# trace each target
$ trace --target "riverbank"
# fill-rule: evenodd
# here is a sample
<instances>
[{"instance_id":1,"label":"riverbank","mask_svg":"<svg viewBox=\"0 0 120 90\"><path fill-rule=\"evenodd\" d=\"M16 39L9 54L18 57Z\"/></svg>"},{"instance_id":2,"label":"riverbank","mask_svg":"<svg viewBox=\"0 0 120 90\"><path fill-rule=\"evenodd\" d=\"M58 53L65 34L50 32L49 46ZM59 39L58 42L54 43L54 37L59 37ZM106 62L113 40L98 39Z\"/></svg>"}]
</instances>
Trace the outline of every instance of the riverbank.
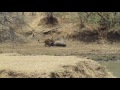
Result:
<instances>
[{"instance_id":1,"label":"riverbank","mask_svg":"<svg viewBox=\"0 0 120 90\"><path fill-rule=\"evenodd\" d=\"M109 71L113 73L113 75L117 77L118 78L120 78L120 71L119 73L120 69L119 71L120 65L120 61L106 61L108 62L104 61L99 61L99 63L103 66L105 66L108 70Z\"/></svg>"},{"instance_id":2,"label":"riverbank","mask_svg":"<svg viewBox=\"0 0 120 90\"><path fill-rule=\"evenodd\" d=\"M24 56L29 55L35 56L38 55L42 55L59 56L75 56L79 57L83 58L82 57L90 59L97 61L116 61L120 60L120 44L94 44L96 43L91 44L87 44L80 42L72 41L68 41L66 42L67 46L65 47L46 47L45 48L44 43L33 42L24 44L12 44L4 43L0 45L0 51L1 55L3 53L17 53Z\"/></svg>"},{"instance_id":3,"label":"riverbank","mask_svg":"<svg viewBox=\"0 0 120 90\"><path fill-rule=\"evenodd\" d=\"M106 68L100 65L99 63L92 60L83 58L79 58L75 56L50 56L46 55L32 56L21 56L17 54L12 54L6 53L8 54L2 54L0 60L0 78L116 78L111 74L113 73L108 72Z\"/></svg>"}]
</instances>

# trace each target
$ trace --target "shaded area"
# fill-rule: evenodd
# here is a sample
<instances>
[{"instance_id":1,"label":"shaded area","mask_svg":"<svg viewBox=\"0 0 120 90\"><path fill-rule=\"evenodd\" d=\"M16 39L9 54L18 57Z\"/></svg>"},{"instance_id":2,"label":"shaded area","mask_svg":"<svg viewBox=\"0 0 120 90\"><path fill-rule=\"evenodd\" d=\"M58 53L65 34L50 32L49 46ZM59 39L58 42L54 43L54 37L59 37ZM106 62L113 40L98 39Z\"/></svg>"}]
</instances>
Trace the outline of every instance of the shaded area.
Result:
<instances>
[{"instance_id":1,"label":"shaded area","mask_svg":"<svg viewBox=\"0 0 120 90\"><path fill-rule=\"evenodd\" d=\"M99 44L101 40L105 40L110 43L120 42L120 31L119 30L115 31L111 30L113 31L108 31L105 33L105 37L104 34L104 32L101 32L101 35L100 32L97 30L90 30L84 29L86 30L82 30L75 32L74 31L71 35L67 36L72 39L77 40L84 42L92 43L93 42L99 42ZM103 37L101 37L102 35Z\"/></svg>"},{"instance_id":2,"label":"shaded area","mask_svg":"<svg viewBox=\"0 0 120 90\"><path fill-rule=\"evenodd\" d=\"M45 17L41 19L39 24L38 25L38 26L41 25L54 26L58 25L58 21L55 17L51 16L49 17Z\"/></svg>"},{"instance_id":3,"label":"shaded area","mask_svg":"<svg viewBox=\"0 0 120 90\"><path fill-rule=\"evenodd\" d=\"M108 41L115 42L120 42L120 31L119 30L117 31L109 31L108 34L107 39L108 37Z\"/></svg>"},{"instance_id":4,"label":"shaded area","mask_svg":"<svg viewBox=\"0 0 120 90\"><path fill-rule=\"evenodd\" d=\"M82 31L81 29L81 31L73 33L74 34L69 36L69 37L74 39L77 40L84 42L95 42L99 40L98 36L99 38L98 33L97 31L85 30Z\"/></svg>"}]
</instances>

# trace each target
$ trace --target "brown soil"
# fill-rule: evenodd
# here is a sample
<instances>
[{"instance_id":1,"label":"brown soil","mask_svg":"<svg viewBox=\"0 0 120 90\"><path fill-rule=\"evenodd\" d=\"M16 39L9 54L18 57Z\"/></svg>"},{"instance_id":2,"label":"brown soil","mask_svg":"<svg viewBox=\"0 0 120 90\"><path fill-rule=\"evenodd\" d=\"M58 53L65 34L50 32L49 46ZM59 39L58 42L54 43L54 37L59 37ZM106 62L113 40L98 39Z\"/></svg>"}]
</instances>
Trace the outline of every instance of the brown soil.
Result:
<instances>
[{"instance_id":1,"label":"brown soil","mask_svg":"<svg viewBox=\"0 0 120 90\"><path fill-rule=\"evenodd\" d=\"M46 47L44 46L44 42L40 41L40 42L37 41L29 43L24 44L20 44L6 43L0 45L0 53L18 53L22 55L44 55L61 56L76 56L89 58L95 60L103 60L107 61L111 60L115 61L113 60L120 60L120 44L99 44L93 43L91 44L79 42L74 41L66 40L67 47Z\"/></svg>"},{"instance_id":2,"label":"brown soil","mask_svg":"<svg viewBox=\"0 0 120 90\"><path fill-rule=\"evenodd\" d=\"M119 30L117 31L109 31L108 34L107 39L108 37L108 41L113 42L120 42L120 31Z\"/></svg>"},{"instance_id":3,"label":"brown soil","mask_svg":"<svg viewBox=\"0 0 120 90\"><path fill-rule=\"evenodd\" d=\"M84 42L89 42L87 43L91 42L89 43L93 42L97 42L99 39L98 33L97 30L92 31L90 30L86 30L88 29L84 30L82 32L82 30L77 32L73 32L72 35L71 35L68 37L75 39L73 40L78 40Z\"/></svg>"},{"instance_id":4,"label":"brown soil","mask_svg":"<svg viewBox=\"0 0 120 90\"><path fill-rule=\"evenodd\" d=\"M45 17L41 19L38 25L38 26L42 25L49 26L53 26L58 25L58 20L54 17Z\"/></svg>"},{"instance_id":5,"label":"brown soil","mask_svg":"<svg viewBox=\"0 0 120 90\"><path fill-rule=\"evenodd\" d=\"M97 43L99 40L98 35L97 26L93 25L93 26L87 24L86 23L84 28L80 29L77 25L78 24L68 23L61 23L58 19L58 22L56 18L53 18L53 22L48 22L52 20L48 20L45 16L37 16L33 18L29 16L28 15L25 21L27 23L22 23L22 25L18 24L17 28L14 28L15 32L13 32L14 36L9 33L9 29L7 29L7 33L5 30L0 31L0 42L0 53L2 54L0 60L0 77L113 77L112 75L107 72L105 68L104 68L94 61L83 59L83 57L89 58L95 60L101 60L101 55L103 59L105 55L105 60L113 60L118 59L120 60L120 49L120 45L116 42L120 40L120 35L118 31L109 31L107 35L107 40L109 43L103 44L99 44ZM53 39L60 39L64 38L65 43L66 41L67 47L63 48L64 47L44 47L44 45L43 41L46 39L50 38L53 37ZM13 52L18 53L18 55L14 54L14 56L6 55L1 53L15 53ZM48 27L50 23L54 23L52 27ZM11 38L9 35L13 36L14 40L9 38ZM40 56L42 55L50 55L48 56ZM45 71L46 69L46 72L42 72L42 70ZM9 42L10 39L13 42ZM78 56L79 58L75 57L73 56ZM113 43L111 45L110 42L111 42ZM48 26L45 25L48 24ZM58 24L59 21L59 26Z\"/></svg>"}]
</instances>

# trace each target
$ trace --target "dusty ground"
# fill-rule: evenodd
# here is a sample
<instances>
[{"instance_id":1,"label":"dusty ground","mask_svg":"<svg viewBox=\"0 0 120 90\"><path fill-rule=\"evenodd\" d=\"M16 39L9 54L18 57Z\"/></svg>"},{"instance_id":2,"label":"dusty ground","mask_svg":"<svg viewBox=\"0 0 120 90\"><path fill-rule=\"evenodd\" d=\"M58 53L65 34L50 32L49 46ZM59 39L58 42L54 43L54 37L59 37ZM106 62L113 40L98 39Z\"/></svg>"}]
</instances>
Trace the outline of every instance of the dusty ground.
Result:
<instances>
[{"instance_id":1,"label":"dusty ground","mask_svg":"<svg viewBox=\"0 0 120 90\"><path fill-rule=\"evenodd\" d=\"M67 47L45 47L43 43L34 42L25 44L5 44L5 43L0 45L0 77L11 77L15 78L19 77L21 78L28 77L26 78L35 77L41 78L44 77L48 78L55 77L64 77L62 78L68 77L66 78L74 77L78 78L79 77L88 78L93 77L91 78L98 77L102 77L100 78L109 77L113 77L111 73L107 73L109 72L103 67L96 62L92 61L95 60L106 60L104 61L113 60L120 60L119 53L120 55L120 45L118 44L87 44L79 42L72 41L68 41L70 42L67 42Z\"/></svg>"},{"instance_id":2,"label":"dusty ground","mask_svg":"<svg viewBox=\"0 0 120 90\"><path fill-rule=\"evenodd\" d=\"M70 42L65 42L67 43L67 47L46 47L45 48L44 43L41 43L35 42L24 44L1 44L0 47L0 53L18 53L22 55L44 55L61 56L73 56L84 57L89 58L95 60L102 60L107 61L112 60L116 61L114 60L120 60L120 44L94 44L96 43L90 44L86 44L81 42L69 41Z\"/></svg>"},{"instance_id":3,"label":"dusty ground","mask_svg":"<svg viewBox=\"0 0 120 90\"><path fill-rule=\"evenodd\" d=\"M120 60L120 44L100 44L94 43L88 44L90 43L84 43L77 41L73 41L72 37L68 40L67 36L70 36L79 30L79 22L72 23L68 22L61 21L61 18L59 21L59 25L54 27L47 27L43 25L39 25L41 19L45 15L39 15L35 17L33 17L26 15L25 20L26 24L21 27L18 26L18 29L15 29L14 36L15 37L9 41L12 43L8 43L10 38L8 32L4 33L1 32L1 36L6 37L8 38L3 38L2 42L0 44L0 72L0 77L66 77L77 77L107 77L105 76L109 74L106 74L106 70L102 67L98 68L99 66L96 62L90 61L92 62L87 61L90 64L86 64L86 60L85 62L83 61L81 66L87 68L82 70L80 66L79 68L75 63L78 63L79 60L81 61L83 59L78 59L77 57L82 58L86 58L96 60L102 60L106 61L113 60ZM65 37L65 41L67 45L68 46L64 48L62 47L44 47L44 43L41 43L47 38L51 38L52 36L55 40L57 38L61 39L64 35ZM89 30L93 30L97 28L95 25L90 25L86 24L86 29ZM96 63L98 67L95 69L92 69L92 71L88 68L92 67L88 65L91 65L96 66ZM54 30L57 32L49 34L45 35L44 33ZM57 68L57 72L63 70L62 75L59 73L56 74L54 71ZM102 69L102 74L94 73L92 72L96 72L96 69L101 72ZM61 67L58 66L62 64L63 65L64 64L65 65L69 64L69 66ZM48 73L47 69L49 72L53 72L55 73L48 74L44 73L47 72ZM82 72L82 75L79 73L79 76L78 73L79 72ZM12 54L12 57L10 53L14 53L16 54ZM72 71L70 71L71 69L71 64L72 66ZM71 73L75 73L75 75L72 74L72 76L71 75ZM37 42L39 38L40 42ZM46 56L40 56L42 55L48 55ZM81 70L76 70L76 68L77 68ZM9 54L4 54L4 53L8 53ZM41 73L43 74L41 76L40 72ZM32 34L29 33L33 32L32 33ZM8 36L5 35L8 34ZM32 35L35 34L35 36Z\"/></svg>"},{"instance_id":4,"label":"dusty ground","mask_svg":"<svg viewBox=\"0 0 120 90\"><path fill-rule=\"evenodd\" d=\"M5 54L1 54L0 57L0 77L3 78L32 78L30 77L35 78L54 78L113 78L114 76L98 63L92 60L83 58L78 58L74 56L48 56L44 55L34 56L20 56L19 54L13 53L7 53Z\"/></svg>"}]
</instances>

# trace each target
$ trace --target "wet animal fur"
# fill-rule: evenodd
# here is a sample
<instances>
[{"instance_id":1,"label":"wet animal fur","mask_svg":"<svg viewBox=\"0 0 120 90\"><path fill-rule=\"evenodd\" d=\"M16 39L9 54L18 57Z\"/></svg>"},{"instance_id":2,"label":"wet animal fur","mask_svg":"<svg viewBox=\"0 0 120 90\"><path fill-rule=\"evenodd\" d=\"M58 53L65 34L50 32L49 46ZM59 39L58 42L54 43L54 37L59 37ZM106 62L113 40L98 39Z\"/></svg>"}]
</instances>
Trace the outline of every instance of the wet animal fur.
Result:
<instances>
[{"instance_id":1,"label":"wet animal fur","mask_svg":"<svg viewBox=\"0 0 120 90\"><path fill-rule=\"evenodd\" d=\"M65 47L66 47L66 43L62 41L55 41L54 44L54 46Z\"/></svg>"},{"instance_id":2,"label":"wet animal fur","mask_svg":"<svg viewBox=\"0 0 120 90\"><path fill-rule=\"evenodd\" d=\"M54 40L52 39L47 39L44 41L45 45L46 46L50 46L48 47L54 46Z\"/></svg>"}]
</instances>

